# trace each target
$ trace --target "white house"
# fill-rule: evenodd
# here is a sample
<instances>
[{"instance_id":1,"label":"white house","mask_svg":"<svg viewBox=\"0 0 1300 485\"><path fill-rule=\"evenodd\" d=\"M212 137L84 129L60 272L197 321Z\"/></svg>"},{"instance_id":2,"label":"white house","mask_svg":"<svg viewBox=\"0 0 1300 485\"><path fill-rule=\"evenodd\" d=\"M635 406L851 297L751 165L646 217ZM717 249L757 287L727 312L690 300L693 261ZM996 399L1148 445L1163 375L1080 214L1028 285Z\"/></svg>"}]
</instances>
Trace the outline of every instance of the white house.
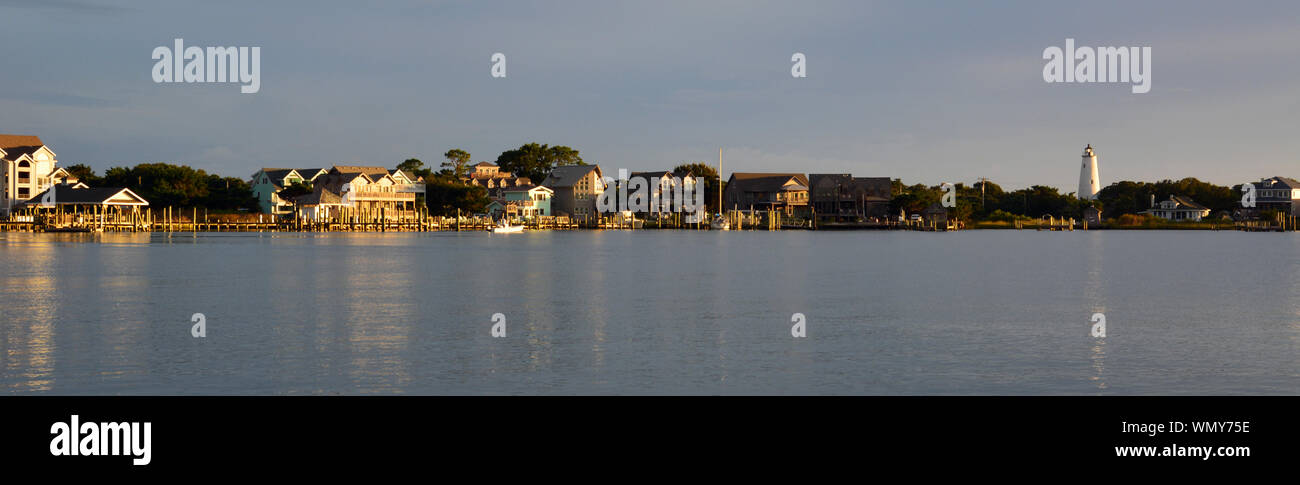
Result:
<instances>
[{"instance_id":1,"label":"white house","mask_svg":"<svg viewBox=\"0 0 1300 485\"><path fill-rule=\"evenodd\" d=\"M50 186L67 178L67 172L57 167L56 155L37 136L0 134L0 173L3 177L3 195L0 199L0 216L8 216L11 211L35 196L47 190Z\"/></svg>"},{"instance_id":2,"label":"white house","mask_svg":"<svg viewBox=\"0 0 1300 485\"><path fill-rule=\"evenodd\" d=\"M1204 217L1209 215L1210 209L1203 206L1188 198L1171 194L1169 200L1162 201L1154 205L1149 209L1141 213L1148 214L1164 219L1174 221L1200 221Z\"/></svg>"}]
</instances>

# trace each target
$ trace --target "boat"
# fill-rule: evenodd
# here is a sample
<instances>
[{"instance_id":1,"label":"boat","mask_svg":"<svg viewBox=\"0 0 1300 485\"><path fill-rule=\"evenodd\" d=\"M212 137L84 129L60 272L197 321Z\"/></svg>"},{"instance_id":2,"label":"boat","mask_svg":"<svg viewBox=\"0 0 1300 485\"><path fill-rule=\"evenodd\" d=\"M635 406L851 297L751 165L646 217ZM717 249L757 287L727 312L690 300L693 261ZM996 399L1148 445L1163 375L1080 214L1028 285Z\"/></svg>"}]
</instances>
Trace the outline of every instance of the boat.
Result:
<instances>
[{"instance_id":1,"label":"boat","mask_svg":"<svg viewBox=\"0 0 1300 485\"><path fill-rule=\"evenodd\" d=\"M729 230L729 223L723 215L718 213L710 223L710 228L716 230Z\"/></svg>"},{"instance_id":2,"label":"boat","mask_svg":"<svg viewBox=\"0 0 1300 485\"><path fill-rule=\"evenodd\" d=\"M496 234L515 233L522 233L524 228L522 225L512 225L508 222L499 222L491 228L491 232Z\"/></svg>"}]
</instances>

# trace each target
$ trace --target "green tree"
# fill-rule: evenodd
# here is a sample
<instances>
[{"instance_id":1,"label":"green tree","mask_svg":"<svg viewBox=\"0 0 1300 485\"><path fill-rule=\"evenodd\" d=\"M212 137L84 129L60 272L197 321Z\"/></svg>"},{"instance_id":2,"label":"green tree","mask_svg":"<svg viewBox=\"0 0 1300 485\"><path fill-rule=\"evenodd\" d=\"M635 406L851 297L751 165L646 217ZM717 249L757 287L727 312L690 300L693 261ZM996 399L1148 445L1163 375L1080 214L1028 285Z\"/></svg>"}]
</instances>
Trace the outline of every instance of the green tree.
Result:
<instances>
[{"instance_id":1,"label":"green tree","mask_svg":"<svg viewBox=\"0 0 1300 485\"><path fill-rule=\"evenodd\" d=\"M313 193L313 185L309 182L294 182L280 191L278 195L281 199L290 201L298 197Z\"/></svg>"},{"instance_id":2,"label":"green tree","mask_svg":"<svg viewBox=\"0 0 1300 485\"><path fill-rule=\"evenodd\" d=\"M187 166L162 163L145 163L131 168L113 167L106 171L102 181L103 186L128 188L147 200L155 207L201 207L220 211L256 208L256 201L247 182L239 178L223 177Z\"/></svg>"},{"instance_id":3,"label":"green tree","mask_svg":"<svg viewBox=\"0 0 1300 485\"><path fill-rule=\"evenodd\" d=\"M451 175L458 179L467 176L470 168L471 154L461 149L452 149L443 154L447 161L442 163L443 172Z\"/></svg>"},{"instance_id":4,"label":"green tree","mask_svg":"<svg viewBox=\"0 0 1300 485\"><path fill-rule=\"evenodd\" d=\"M513 172L516 176L527 177L535 183L541 183L555 167L573 165L586 165L578 151L566 146L550 146L545 144L529 143L516 149L503 152L497 159L496 163L502 171Z\"/></svg>"},{"instance_id":5,"label":"green tree","mask_svg":"<svg viewBox=\"0 0 1300 485\"><path fill-rule=\"evenodd\" d=\"M461 183L447 174L426 179L426 188L425 201L431 215L456 216L458 208L462 215L484 212L489 202L486 189L482 187L468 185Z\"/></svg>"},{"instance_id":6,"label":"green tree","mask_svg":"<svg viewBox=\"0 0 1300 485\"><path fill-rule=\"evenodd\" d=\"M397 165L397 169L409 175L417 178L422 177L428 177L430 170L424 166L423 162L416 158L410 158Z\"/></svg>"},{"instance_id":7,"label":"green tree","mask_svg":"<svg viewBox=\"0 0 1300 485\"><path fill-rule=\"evenodd\" d=\"M101 178L97 176L92 168L84 164L76 164L64 168L69 174L80 182L92 187L98 186L102 180Z\"/></svg>"}]
</instances>

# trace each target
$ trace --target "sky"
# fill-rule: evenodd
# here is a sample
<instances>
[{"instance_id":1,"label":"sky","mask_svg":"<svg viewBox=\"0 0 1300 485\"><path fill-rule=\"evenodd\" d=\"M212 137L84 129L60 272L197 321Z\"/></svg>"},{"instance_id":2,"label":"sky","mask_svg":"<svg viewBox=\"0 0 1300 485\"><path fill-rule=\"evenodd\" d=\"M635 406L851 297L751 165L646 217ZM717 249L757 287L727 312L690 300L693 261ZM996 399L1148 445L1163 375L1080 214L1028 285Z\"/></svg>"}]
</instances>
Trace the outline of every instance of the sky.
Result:
<instances>
[{"instance_id":1,"label":"sky","mask_svg":"<svg viewBox=\"0 0 1300 485\"><path fill-rule=\"evenodd\" d=\"M1047 184L1072 193L1078 186L1080 154L1087 143L1096 148L1103 186L1118 180L1201 179L1226 186L1276 175L1300 177L1300 2L1100 1L592 1L357 2L0 0L0 133L40 135L65 166L83 162L98 170L147 162L183 163L218 174L246 178L262 167L325 167L343 163L392 166L412 156L436 166L448 149L462 148L483 162L528 142L568 145L605 171L666 169L691 160L714 164L722 147L725 173L773 171L898 177L909 183L973 182L984 176L1008 189ZM260 46L260 92L242 95L237 84L154 83L154 47L171 46L177 37L188 46ZM1134 95L1126 83L1045 83L1043 49L1064 46L1068 37L1080 46L1139 46L1152 48L1151 91ZM805 54L807 78L791 77L794 52ZM491 56L506 55L506 77L493 78Z\"/></svg>"}]
</instances>

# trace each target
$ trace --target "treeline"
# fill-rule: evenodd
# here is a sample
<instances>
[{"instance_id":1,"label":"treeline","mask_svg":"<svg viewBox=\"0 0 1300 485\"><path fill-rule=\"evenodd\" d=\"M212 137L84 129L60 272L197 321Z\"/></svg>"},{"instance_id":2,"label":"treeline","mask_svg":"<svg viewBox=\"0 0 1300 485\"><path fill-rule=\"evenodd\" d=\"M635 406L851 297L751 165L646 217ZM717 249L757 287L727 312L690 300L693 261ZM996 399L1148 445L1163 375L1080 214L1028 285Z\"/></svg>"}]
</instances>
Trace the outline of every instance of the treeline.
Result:
<instances>
[{"instance_id":1,"label":"treeline","mask_svg":"<svg viewBox=\"0 0 1300 485\"><path fill-rule=\"evenodd\" d=\"M1018 217L1036 218L1049 215L1053 217L1080 217L1084 208L1088 207L1093 202L1079 200L1073 193L1062 194L1059 190L1053 187L1037 185L1031 187L1008 192L995 183L981 181L971 185L960 183L954 184L955 207L948 208L949 217L967 221L982 220L1008 220ZM927 186L923 184L905 185L898 179L894 179L892 191L891 210L895 213L903 211L909 213L918 212L936 203L940 203L945 192L941 185Z\"/></svg>"},{"instance_id":2,"label":"treeline","mask_svg":"<svg viewBox=\"0 0 1300 485\"><path fill-rule=\"evenodd\" d=\"M164 163L145 163L130 167L114 167L107 170L101 177L92 169L82 163L65 168L81 181L92 187L126 187L144 198L154 207L200 207L215 211L257 211L258 205L248 181L233 177L224 177L187 166Z\"/></svg>"},{"instance_id":3,"label":"treeline","mask_svg":"<svg viewBox=\"0 0 1300 485\"><path fill-rule=\"evenodd\" d=\"M466 185L461 179L470 175L473 170L471 153L457 147L443 154L444 161L437 167L427 166L419 158L409 158L396 167L416 177L423 177L426 185L425 202L431 215L447 215L483 213L490 201L485 187ZM570 165L586 165L578 150L562 145L539 144L534 142L522 145L518 148L504 151L494 160L501 172L510 172L517 177L526 177L535 185L540 185L555 167Z\"/></svg>"},{"instance_id":4,"label":"treeline","mask_svg":"<svg viewBox=\"0 0 1300 485\"><path fill-rule=\"evenodd\" d=\"M1124 181L1111 184L1100 191L1095 201L1079 200L1074 192L1062 193L1057 188L1038 185L1009 192L992 182L977 182L971 185L960 183L954 185L955 207L949 209L949 217L969 221L1007 221L1017 218L1039 218L1045 216L1082 218L1084 208L1091 206L1101 209L1104 219L1115 219L1127 214L1137 214L1150 208L1153 195L1156 203L1169 199L1170 195L1184 196L1210 209L1212 216L1222 211L1231 212L1240 203L1240 186L1220 186L1189 177L1175 181L1144 182ZM941 200L944 193L942 186L906 185L899 179L894 179L891 206L892 211L918 212Z\"/></svg>"}]
</instances>

